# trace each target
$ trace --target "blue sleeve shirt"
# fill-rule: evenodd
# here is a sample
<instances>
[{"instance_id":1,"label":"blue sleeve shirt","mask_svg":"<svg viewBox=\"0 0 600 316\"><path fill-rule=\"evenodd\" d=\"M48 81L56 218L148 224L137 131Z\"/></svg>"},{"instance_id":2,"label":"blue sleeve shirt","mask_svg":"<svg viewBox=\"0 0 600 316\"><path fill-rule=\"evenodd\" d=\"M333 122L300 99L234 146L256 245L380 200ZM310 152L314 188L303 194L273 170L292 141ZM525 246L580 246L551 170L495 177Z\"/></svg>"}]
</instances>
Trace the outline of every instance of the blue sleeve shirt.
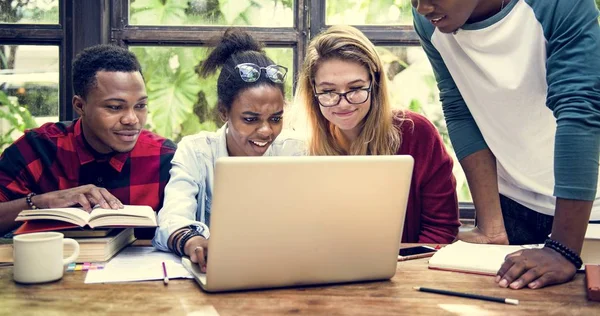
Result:
<instances>
[{"instance_id":1,"label":"blue sleeve shirt","mask_svg":"<svg viewBox=\"0 0 600 316\"><path fill-rule=\"evenodd\" d=\"M444 113L452 142L459 159L488 147L497 158L499 191L527 207L551 216L554 212L555 196L568 199L600 201L597 196L598 174L600 150L600 28L598 24L598 11L593 0L513 0L497 14L483 21L464 25L454 33L445 34L413 9L415 30L432 65L437 80ZM600 218L600 203L595 203L591 218Z\"/></svg>"}]
</instances>

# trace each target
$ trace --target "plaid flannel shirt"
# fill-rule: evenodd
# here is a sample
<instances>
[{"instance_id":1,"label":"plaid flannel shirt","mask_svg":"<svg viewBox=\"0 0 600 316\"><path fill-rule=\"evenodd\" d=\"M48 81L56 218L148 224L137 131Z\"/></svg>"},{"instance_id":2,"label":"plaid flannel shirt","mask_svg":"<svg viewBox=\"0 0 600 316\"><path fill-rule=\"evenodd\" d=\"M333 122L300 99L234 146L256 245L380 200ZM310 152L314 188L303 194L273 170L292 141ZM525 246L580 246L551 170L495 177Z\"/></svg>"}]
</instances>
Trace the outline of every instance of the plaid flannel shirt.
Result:
<instances>
[{"instance_id":1,"label":"plaid flannel shirt","mask_svg":"<svg viewBox=\"0 0 600 316\"><path fill-rule=\"evenodd\" d=\"M29 130L19 139L5 150L0 159L0 203L21 198L32 192L39 194L90 184L105 188L124 204L137 205L150 205L157 213L162 205L165 186L169 179L169 172L176 145L171 141L145 130L141 132L133 150L126 153L120 153L100 158L86 142L83 136L80 119L70 122L47 123L38 128Z\"/></svg>"}]
</instances>

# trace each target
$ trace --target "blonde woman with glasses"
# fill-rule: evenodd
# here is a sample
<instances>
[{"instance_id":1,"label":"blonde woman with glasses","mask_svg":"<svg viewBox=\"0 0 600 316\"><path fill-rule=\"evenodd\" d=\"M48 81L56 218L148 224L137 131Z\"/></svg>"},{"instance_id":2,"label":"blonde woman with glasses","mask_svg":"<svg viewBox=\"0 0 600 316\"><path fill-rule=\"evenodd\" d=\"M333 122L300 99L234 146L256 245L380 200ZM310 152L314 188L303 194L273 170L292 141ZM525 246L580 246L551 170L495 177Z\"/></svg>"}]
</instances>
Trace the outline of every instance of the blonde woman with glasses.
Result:
<instances>
[{"instance_id":1,"label":"blonde woman with glasses","mask_svg":"<svg viewBox=\"0 0 600 316\"><path fill-rule=\"evenodd\" d=\"M452 173L453 163L436 129L424 116L408 111L392 111L389 99L385 71L373 44L358 30L349 26L332 26L310 42L298 82L297 98L299 105L304 107L308 121L309 135L308 150L310 155L411 155L415 161L402 242L439 243L451 243L456 237L459 225L455 178ZM377 210L364 210L376 216Z\"/></svg>"},{"instance_id":2,"label":"blonde woman with glasses","mask_svg":"<svg viewBox=\"0 0 600 316\"><path fill-rule=\"evenodd\" d=\"M247 33L238 29L230 29L225 32L202 65L200 72L205 77L221 69L217 83L218 109L225 124L216 132L202 132L198 134L184 137L179 144L172 162L169 181L166 186L164 204L159 213L159 226L152 244L160 250L173 252L181 256L189 256L191 261L199 264L201 270L206 271L214 169L217 158L228 156L288 156L305 154L305 146L303 141L286 133L282 133L284 105L284 83L287 72L286 68L276 64L268 58L260 45Z\"/></svg>"}]
</instances>

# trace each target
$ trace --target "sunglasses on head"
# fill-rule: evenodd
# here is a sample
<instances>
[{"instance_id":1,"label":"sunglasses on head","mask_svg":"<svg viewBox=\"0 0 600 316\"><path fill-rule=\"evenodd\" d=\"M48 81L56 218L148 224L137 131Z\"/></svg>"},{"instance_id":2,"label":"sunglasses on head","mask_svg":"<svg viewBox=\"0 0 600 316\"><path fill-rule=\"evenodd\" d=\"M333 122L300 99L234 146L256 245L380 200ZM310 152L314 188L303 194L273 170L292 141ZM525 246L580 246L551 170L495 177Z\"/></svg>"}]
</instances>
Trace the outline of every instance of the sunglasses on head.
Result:
<instances>
[{"instance_id":1,"label":"sunglasses on head","mask_svg":"<svg viewBox=\"0 0 600 316\"><path fill-rule=\"evenodd\" d=\"M260 77L263 69L267 77L272 81L276 83L282 83L285 81L285 77L287 73L287 68L283 66L279 65L270 65L266 67L261 67L253 63L244 63L236 65L235 69L237 69L242 80L249 83L257 81Z\"/></svg>"}]
</instances>

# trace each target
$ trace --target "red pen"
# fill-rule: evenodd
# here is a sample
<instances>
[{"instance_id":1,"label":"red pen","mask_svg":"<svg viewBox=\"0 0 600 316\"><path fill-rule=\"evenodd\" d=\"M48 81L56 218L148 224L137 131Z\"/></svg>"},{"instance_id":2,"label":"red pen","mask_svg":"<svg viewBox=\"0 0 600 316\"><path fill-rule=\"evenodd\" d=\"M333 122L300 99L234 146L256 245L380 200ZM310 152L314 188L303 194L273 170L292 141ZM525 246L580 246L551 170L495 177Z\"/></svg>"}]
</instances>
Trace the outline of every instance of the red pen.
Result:
<instances>
[{"instance_id":1,"label":"red pen","mask_svg":"<svg viewBox=\"0 0 600 316\"><path fill-rule=\"evenodd\" d=\"M166 266L164 261L163 260L162 264L164 279L163 277L163 282L166 286L168 284L169 280L167 273L167 271Z\"/></svg>"}]
</instances>

